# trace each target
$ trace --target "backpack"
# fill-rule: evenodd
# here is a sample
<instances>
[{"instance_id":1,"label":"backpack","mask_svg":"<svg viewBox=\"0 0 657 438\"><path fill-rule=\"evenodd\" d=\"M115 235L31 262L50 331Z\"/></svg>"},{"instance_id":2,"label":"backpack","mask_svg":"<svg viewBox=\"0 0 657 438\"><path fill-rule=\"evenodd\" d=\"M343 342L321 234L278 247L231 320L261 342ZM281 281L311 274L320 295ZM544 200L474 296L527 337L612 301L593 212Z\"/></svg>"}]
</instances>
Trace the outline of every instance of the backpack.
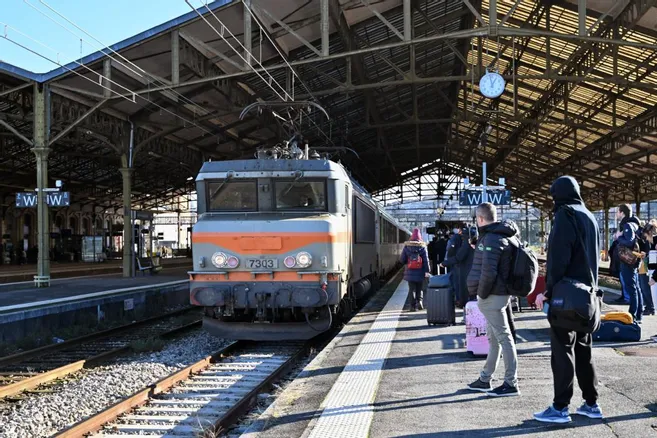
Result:
<instances>
[{"instance_id":1,"label":"backpack","mask_svg":"<svg viewBox=\"0 0 657 438\"><path fill-rule=\"evenodd\" d=\"M512 252L511 267L507 283L510 295L522 297L527 297L535 288L538 276L538 261L536 255L522 244L517 237L509 238L512 248Z\"/></svg>"},{"instance_id":2,"label":"backpack","mask_svg":"<svg viewBox=\"0 0 657 438\"><path fill-rule=\"evenodd\" d=\"M410 269L422 269L423 265L421 254L418 253L409 255L407 263L407 268Z\"/></svg>"}]
</instances>

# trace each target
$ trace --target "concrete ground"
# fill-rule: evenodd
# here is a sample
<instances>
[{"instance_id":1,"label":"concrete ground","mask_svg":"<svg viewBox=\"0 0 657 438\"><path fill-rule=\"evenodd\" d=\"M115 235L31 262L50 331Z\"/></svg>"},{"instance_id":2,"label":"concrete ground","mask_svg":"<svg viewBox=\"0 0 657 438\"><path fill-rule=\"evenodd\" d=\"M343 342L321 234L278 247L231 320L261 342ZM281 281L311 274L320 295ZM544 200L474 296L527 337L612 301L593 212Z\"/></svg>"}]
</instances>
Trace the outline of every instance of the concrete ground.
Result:
<instances>
[{"instance_id":1,"label":"concrete ground","mask_svg":"<svg viewBox=\"0 0 657 438\"><path fill-rule=\"evenodd\" d=\"M645 317L642 342L626 344L595 344L594 353L600 384L600 403L606 417L603 421L574 416L570 425L547 425L533 421L531 413L545 409L552 400L552 378L547 320L542 312L526 311L516 314L519 339L519 381L521 396L496 399L464 390L466 385L477 378L484 359L472 358L464 349L465 326L439 327L427 326L425 312L402 314L372 407L375 412L369 433L369 437L494 437L527 436L554 437L657 437L657 380L655 376L657 361L657 344L648 339L657 333L657 316ZM319 406L373 320L371 313L366 313L347 326L337 341L298 378L265 413L247 436L252 437L296 437L307 436L321 413ZM576 386L571 406L572 411L581 403L581 395ZM502 360L497 375L503 376ZM622 306L604 306L609 309Z\"/></svg>"}]
</instances>

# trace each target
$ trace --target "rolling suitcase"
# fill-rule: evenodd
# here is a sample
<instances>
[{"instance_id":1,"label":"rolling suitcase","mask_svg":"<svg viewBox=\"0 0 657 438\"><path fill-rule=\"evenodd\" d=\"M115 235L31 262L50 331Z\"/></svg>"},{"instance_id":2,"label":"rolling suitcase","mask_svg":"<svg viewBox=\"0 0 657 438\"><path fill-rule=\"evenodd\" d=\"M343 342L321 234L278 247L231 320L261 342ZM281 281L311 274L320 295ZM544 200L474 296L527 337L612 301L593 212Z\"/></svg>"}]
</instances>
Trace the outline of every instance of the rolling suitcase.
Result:
<instances>
[{"instance_id":1,"label":"rolling suitcase","mask_svg":"<svg viewBox=\"0 0 657 438\"><path fill-rule=\"evenodd\" d=\"M456 322L455 308L453 295L450 287L448 275L442 275L438 276L434 276L429 279L427 291L424 300L424 304L427 315L427 321L429 325L443 324L452 325Z\"/></svg>"},{"instance_id":2,"label":"rolling suitcase","mask_svg":"<svg viewBox=\"0 0 657 438\"><path fill-rule=\"evenodd\" d=\"M602 321L599 330L593 333L593 341L604 342L636 342L641 340L641 328L637 323L627 324L618 321L606 320L607 321Z\"/></svg>"},{"instance_id":3,"label":"rolling suitcase","mask_svg":"<svg viewBox=\"0 0 657 438\"><path fill-rule=\"evenodd\" d=\"M487 333L487 323L485 318L479 309L477 301L469 301L466 305L465 309L466 315L466 350L476 356L488 356L489 344Z\"/></svg>"}]
</instances>

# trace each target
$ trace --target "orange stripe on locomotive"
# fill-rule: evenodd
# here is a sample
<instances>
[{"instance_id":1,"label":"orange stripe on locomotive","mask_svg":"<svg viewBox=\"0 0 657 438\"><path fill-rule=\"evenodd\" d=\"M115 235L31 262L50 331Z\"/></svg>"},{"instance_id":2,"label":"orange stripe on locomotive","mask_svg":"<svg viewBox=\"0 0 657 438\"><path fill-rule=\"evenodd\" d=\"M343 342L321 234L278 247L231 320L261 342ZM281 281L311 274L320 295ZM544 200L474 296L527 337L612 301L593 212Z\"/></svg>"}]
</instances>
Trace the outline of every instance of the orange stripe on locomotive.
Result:
<instances>
[{"instance_id":1,"label":"orange stripe on locomotive","mask_svg":"<svg viewBox=\"0 0 657 438\"><path fill-rule=\"evenodd\" d=\"M273 254L282 255L300 250L307 246L315 244L332 244L349 242L348 232L329 233L235 233L200 232L193 232L192 237L192 244L202 243L215 245L235 254L255 254L262 255Z\"/></svg>"}]
</instances>

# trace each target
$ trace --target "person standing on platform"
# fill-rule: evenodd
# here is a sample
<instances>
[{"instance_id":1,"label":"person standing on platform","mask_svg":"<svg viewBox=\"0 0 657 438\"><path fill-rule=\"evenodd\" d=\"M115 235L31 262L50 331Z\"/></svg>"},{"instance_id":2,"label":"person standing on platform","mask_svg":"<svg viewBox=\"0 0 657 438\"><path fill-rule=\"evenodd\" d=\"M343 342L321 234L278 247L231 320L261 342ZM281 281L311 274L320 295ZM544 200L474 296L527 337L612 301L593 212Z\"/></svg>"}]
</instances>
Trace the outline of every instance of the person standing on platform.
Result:
<instances>
[{"instance_id":1,"label":"person standing on platform","mask_svg":"<svg viewBox=\"0 0 657 438\"><path fill-rule=\"evenodd\" d=\"M638 270L638 262L632 265L624 263L621 259L620 264L620 277L623 293L629 297L629 312L637 323L642 323L643 299L640 288ZM640 222L636 216L632 215L631 209L628 204L623 204L618 207L617 216L621 221L621 226L619 230L616 234L616 238L619 247L623 247L635 251L638 245L638 238L640 226Z\"/></svg>"},{"instance_id":2,"label":"person standing on platform","mask_svg":"<svg viewBox=\"0 0 657 438\"><path fill-rule=\"evenodd\" d=\"M415 228L412 233L411 240L406 242L400 258L401 263L405 265L404 278L408 283L409 291L409 295L411 299L411 311L423 310L422 296L422 292L425 279L429 275L429 263L426 245L423 241L419 229Z\"/></svg>"},{"instance_id":3,"label":"person standing on platform","mask_svg":"<svg viewBox=\"0 0 657 438\"><path fill-rule=\"evenodd\" d=\"M440 268L444 261L447 249L447 240L443 232L441 230L438 241L436 245L437 260L438 266L438 274L440 274Z\"/></svg>"},{"instance_id":4,"label":"person standing on platform","mask_svg":"<svg viewBox=\"0 0 657 438\"><path fill-rule=\"evenodd\" d=\"M461 228L454 228L447 243L447 248L444 260L441 265L446 268L449 274L450 287L455 295L458 296L458 289L460 282L458 275L459 273L455 266L456 262L456 254L461 245Z\"/></svg>"},{"instance_id":5,"label":"person standing on platform","mask_svg":"<svg viewBox=\"0 0 657 438\"><path fill-rule=\"evenodd\" d=\"M464 272L461 265L465 260L467 252L461 250L465 247L463 246L468 244L467 233L467 228L465 234L462 229L459 234L455 234L458 240L455 243L455 250L452 255L448 255L443 262L443 266L447 267L450 271L450 281L456 298L462 305L463 290L462 286L467 284L467 279L463 279L462 275Z\"/></svg>"},{"instance_id":6,"label":"person standing on platform","mask_svg":"<svg viewBox=\"0 0 657 438\"><path fill-rule=\"evenodd\" d=\"M462 244L457 253L457 258L459 262L460 278L461 282L460 287L460 296L459 298L461 306L464 308L469 299L469 294L467 284L467 279L473 264L476 244L478 236L476 227L468 227L465 231Z\"/></svg>"},{"instance_id":7,"label":"person standing on platform","mask_svg":"<svg viewBox=\"0 0 657 438\"><path fill-rule=\"evenodd\" d=\"M657 229L652 223L646 223L640 233L638 242L642 257L638 274L639 276L639 281L640 291L642 295L644 307L643 316L651 315L655 315L655 309L651 291L648 261L649 254L652 246L653 235L657 234Z\"/></svg>"},{"instance_id":8,"label":"person standing on platform","mask_svg":"<svg viewBox=\"0 0 657 438\"><path fill-rule=\"evenodd\" d=\"M513 248L509 239L519 234L516 224L511 221L498 222L496 207L490 203L483 203L476 208L476 217L480 237L477 243L472 268L467 279L467 283L470 295L477 295L479 309L486 319L489 344L489 351L484 367L476 381L468 385L469 390L485 392L490 396L512 396L519 395L517 375L517 353L510 329L507 310L510 300L507 284L512 262ZM504 383L500 386L492 390L491 381L498 365L501 353L503 355L505 368Z\"/></svg>"},{"instance_id":9,"label":"person standing on platform","mask_svg":"<svg viewBox=\"0 0 657 438\"><path fill-rule=\"evenodd\" d=\"M618 304L628 304L630 301L630 297L631 283L627 287L623 285L623 264L618 256L619 244L619 237L621 237L628 223L635 224L637 230L640 228L640 222L638 218L632 214L631 206L628 204L623 204L617 207L616 216L617 220L620 220L618 229L614 235L615 245L611 245L614 249L614 265L609 267L611 272L617 271L619 280L621 281L622 289L622 296L615 302ZM638 277L636 277L636 289L638 290ZM627 278L628 273L624 272Z\"/></svg>"},{"instance_id":10,"label":"person standing on platform","mask_svg":"<svg viewBox=\"0 0 657 438\"><path fill-rule=\"evenodd\" d=\"M430 263L430 271L432 275L437 275L437 259L438 261L437 252L437 235L432 240L428 245L428 255Z\"/></svg>"},{"instance_id":11,"label":"person standing on platform","mask_svg":"<svg viewBox=\"0 0 657 438\"><path fill-rule=\"evenodd\" d=\"M555 180L550 189L554 204L554 220L548 242L548 250L546 288L546 293L537 295L536 304L539 309L551 298L553 287L565 277L591 286L591 272L594 276L594 281L597 285L598 269L599 240L600 234L596 219L586 207L581 197L579 184L573 177L564 176ZM567 423L572 421L568 409L573 394L575 373L585 402L577 409L576 414L595 419L602 419L602 413L598 404L597 379L592 354L592 334L572 331L558 327L550 326L551 346L551 365L554 382L554 395L553 404L544 411L533 415L537 421L552 423ZM577 226L570 217L566 207L573 210ZM586 249L580 244L580 235Z\"/></svg>"}]
</instances>

